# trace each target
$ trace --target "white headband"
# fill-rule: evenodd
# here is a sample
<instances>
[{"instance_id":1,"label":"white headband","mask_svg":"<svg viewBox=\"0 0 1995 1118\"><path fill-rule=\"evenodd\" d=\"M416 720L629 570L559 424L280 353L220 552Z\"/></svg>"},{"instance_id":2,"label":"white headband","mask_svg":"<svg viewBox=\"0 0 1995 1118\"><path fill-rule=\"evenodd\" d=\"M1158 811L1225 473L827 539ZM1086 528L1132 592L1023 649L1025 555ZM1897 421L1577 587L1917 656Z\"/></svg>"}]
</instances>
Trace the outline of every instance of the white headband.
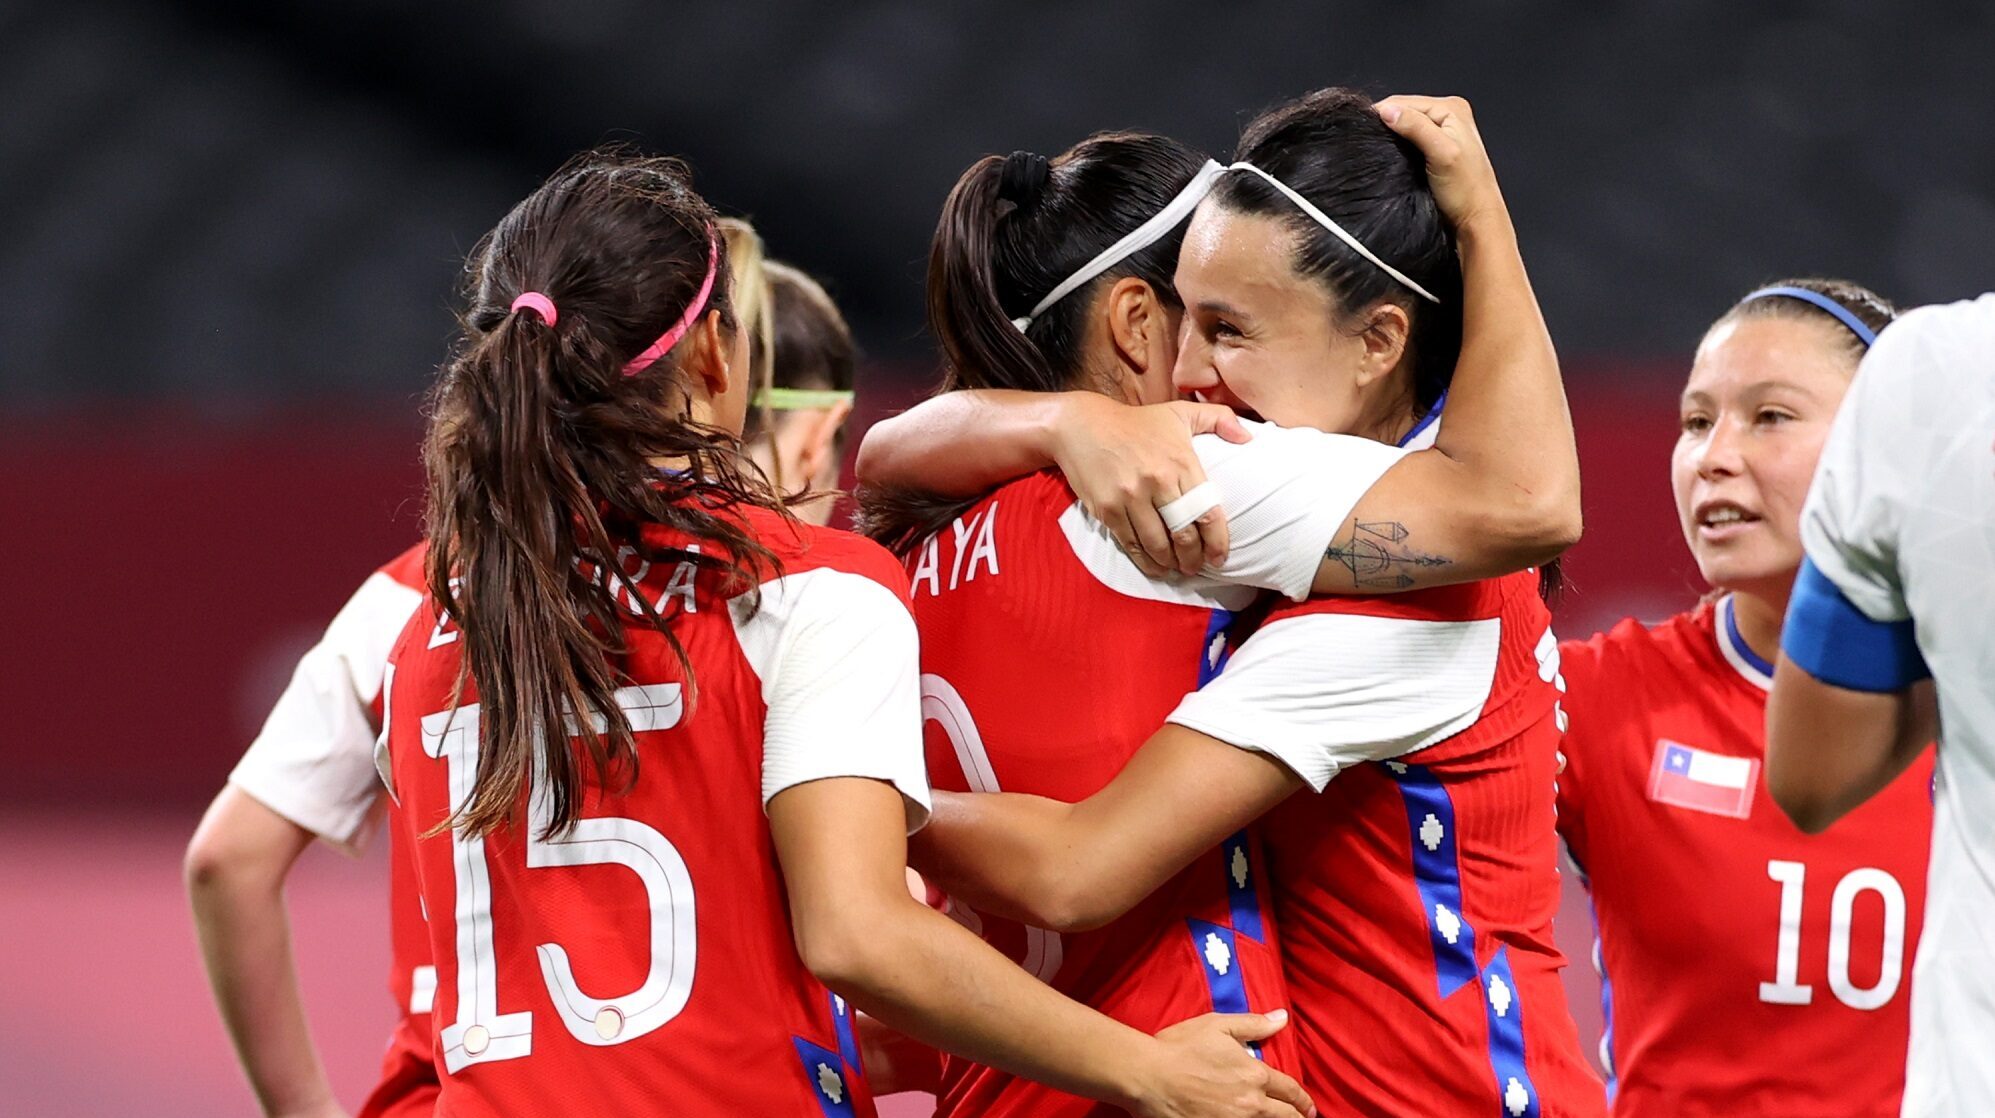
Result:
<instances>
[{"instance_id":1,"label":"white headband","mask_svg":"<svg viewBox=\"0 0 1995 1118\"><path fill-rule=\"evenodd\" d=\"M1230 171L1248 171L1272 185L1302 211L1353 250L1401 284L1436 305L1442 301L1404 273L1385 262L1310 201L1271 174L1249 162L1239 161L1225 167L1209 159L1177 196L1144 223L1103 251L1051 290L1029 313L1011 321L1017 329L1024 333L1039 315L1125 258L1163 238L1201 202L1221 174Z\"/></svg>"},{"instance_id":2,"label":"white headband","mask_svg":"<svg viewBox=\"0 0 1995 1118\"><path fill-rule=\"evenodd\" d=\"M1231 164L1226 171L1241 170L1255 174L1277 189L1306 214L1342 241L1349 247L1403 285L1428 301L1439 304L1439 299L1409 277L1384 261L1303 196L1271 174L1250 163L1242 161Z\"/></svg>"},{"instance_id":3,"label":"white headband","mask_svg":"<svg viewBox=\"0 0 1995 1118\"><path fill-rule=\"evenodd\" d=\"M1226 168L1208 159L1180 193L1149 219L1103 251L1051 290L1028 314L1012 320L1013 325L1022 332L1028 329L1032 321L1060 300L1086 284L1122 260L1163 238L1196 207L1209 191L1212 184Z\"/></svg>"}]
</instances>

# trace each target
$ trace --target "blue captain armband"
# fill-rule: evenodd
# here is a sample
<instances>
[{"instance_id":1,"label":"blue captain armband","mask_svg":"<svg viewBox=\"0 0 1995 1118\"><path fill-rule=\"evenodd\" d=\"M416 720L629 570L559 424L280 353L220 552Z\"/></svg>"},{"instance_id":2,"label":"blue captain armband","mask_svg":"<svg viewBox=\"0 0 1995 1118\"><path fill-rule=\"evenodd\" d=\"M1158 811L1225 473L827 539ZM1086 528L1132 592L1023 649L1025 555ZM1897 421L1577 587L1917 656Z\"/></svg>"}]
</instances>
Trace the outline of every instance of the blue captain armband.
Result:
<instances>
[{"instance_id":1,"label":"blue captain armband","mask_svg":"<svg viewBox=\"0 0 1995 1118\"><path fill-rule=\"evenodd\" d=\"M1882 622L1869 619L1809 560L1804 558L1791 597L1781 637L1782 650L1788 659L1817 680L1845 689L1869 692L1892 692L1932 676L1915 641L1913 621Z\"/></svg>"}]
</instances>

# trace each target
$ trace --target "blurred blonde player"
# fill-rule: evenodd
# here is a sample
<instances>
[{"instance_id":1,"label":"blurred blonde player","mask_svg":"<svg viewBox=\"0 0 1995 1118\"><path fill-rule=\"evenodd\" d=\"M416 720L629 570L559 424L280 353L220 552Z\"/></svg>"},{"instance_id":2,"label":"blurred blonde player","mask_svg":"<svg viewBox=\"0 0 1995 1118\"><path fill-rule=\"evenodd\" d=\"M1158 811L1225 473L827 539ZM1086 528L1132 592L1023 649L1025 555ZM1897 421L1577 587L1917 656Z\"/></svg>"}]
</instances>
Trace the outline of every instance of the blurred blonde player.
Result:
<instances>
[{"instance_id":1,"label":"blurred blonde player","mask_svg":"<svg viewBox=\"0 0 1995 1118\"><path fill-rule=\"evenodd\" d=\"M356 855L369 837L383 797L373 758L381 720L381 693L388 652L421 600L425 548L419 544L370 575L336 616L320 641L306 653L259 734L208 811L186 853L186 877L208 974L227 1030L265 1115L289 1118L343 1118L310 1035L298 991L282 888L297 859L315 838ZM390 827L391 994L398 1012L376 1085L358 1113L361 1118L398 1118L433 1113L438 1089L428 1017L436 985L424 917L400 828ZM773 330L762 240L748 222L724 218L716 223L727 246L738 314L759 346L757 379L767 380Z\"/></svg>"},{"instance_id":2,"label":"blurred blonde player","mask_svg":"<svg viewBox=\"0 0 1995 1118\"><path fill-rule=\"evenodd\" d=\"M1825 447L1801 521L1806 555L1787 614L1768 712L1768 782L1774 798L1803 830L1821 831L1888 786L1940 732L1925 933L1913 968L1910 1046L1902 1114L1919 1117L1995 1115L1995 830L1988 821L1995 812L1995 293L1976 300L1913 310L1881 334L1864 362Z\"/></svg>"},{"instance_id":3,"label":"blurred blonde player","mask_svg":"<svg viewBox=\"0 0 1995 1118\"><path fill-rule=\"evenodd\" d=\"M841 312L822 286L804 271L773 260L764 266L770 292L773 364L769 377L752 400L743 437L750 456L782 494L793 497L816 495L793 506L794 515L818 526L828 523L836 505L829 492L838 484L846 422L853 410L856 346Z\"/></svg>"},{"instance_id":4,"label":"blurred blonde player","mask_svg":"<svg viewBox=\"0 0 1995 1118\"><path fill-rule=\"evenodd\" d=\"M1804 835L1772 803L1761 781L1766 703L1782 616L1802 559L1800 509L1824 441L1869 341L1892 319L1891 305L1863 287L1841 280L1791 279L1748 293L1706 332L1682 391L1672 478L1681 529L1715 598L1652 627L1626 620L1608 632L1560 646L1569 722L1559 786L1559 828L1593 896L1607 1030L1600 1047L1618 1118L1688 1118L1739 1113L1743 1099L1785 1118L1883 1118L1898 1112L1909 1014L1905 962L1918 938L1931 814L1927 765L1906 773L1834 834Z\"/></svg>"}]
</instances>

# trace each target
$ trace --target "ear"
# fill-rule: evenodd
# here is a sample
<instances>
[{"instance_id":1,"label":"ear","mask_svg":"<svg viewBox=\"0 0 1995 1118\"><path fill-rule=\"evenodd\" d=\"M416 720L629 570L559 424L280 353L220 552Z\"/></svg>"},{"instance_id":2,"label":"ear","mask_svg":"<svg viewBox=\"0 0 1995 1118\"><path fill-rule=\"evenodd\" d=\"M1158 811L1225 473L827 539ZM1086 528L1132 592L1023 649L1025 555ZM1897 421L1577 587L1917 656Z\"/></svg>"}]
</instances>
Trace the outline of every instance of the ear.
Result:
<instances>
[{"instance_id":1,"label":"ear","mask_svg":"<svg viewBox=\"0 0 1995 1118\"><path fill-rule=\"evenodd\" d=\"M802 476L808 480L818 477L834 452L838 432L849 416L853 406L851 401L845 400L823 409L812 418L799 452L799 466Z\"/></svg>"},{"instance_id":2,"label":"ear","mask_svg":"<svg viewBox=\"0 0 1995 1118\"><path fill-rule=\"evenodd\" d=\"M1357 375L1358 387L1367 387L1384 379L1396 369L1405 353L1410 335L1410 317L1404 308L1390 301L1381 301L1368 312L1364 328L1360 336L1364 349Z\"/></svg>"},{"instance_id":3,"label":"ear","mask_svg":"<svg viewBox=\"0 0 1995 1118\"><path fill-rule=\"evenodd\" d=\"M1169 377L1171 369L1154 367L1157 353L1169 351L1158 344L1172 328L1169 316L1149 283L1137 277L1122 277L1110 288L1104 299L1106 325L1120 371L1141 380L1153 374Z\"/></svg>"},{"instance_id":4,"label":"ear","mask_svg":"<svg viewBox=\"0 0 1995 1118\"><path fill-rule=\"evenodd\" d=\"M735 374L729 359L729 339L723 327L721 313L716 309L707 313L690 331L691 337L683 340L693 343L689 356L687 373L697 379L709 398L717 399L727 393Z\"/></svg>"}]
</instances>

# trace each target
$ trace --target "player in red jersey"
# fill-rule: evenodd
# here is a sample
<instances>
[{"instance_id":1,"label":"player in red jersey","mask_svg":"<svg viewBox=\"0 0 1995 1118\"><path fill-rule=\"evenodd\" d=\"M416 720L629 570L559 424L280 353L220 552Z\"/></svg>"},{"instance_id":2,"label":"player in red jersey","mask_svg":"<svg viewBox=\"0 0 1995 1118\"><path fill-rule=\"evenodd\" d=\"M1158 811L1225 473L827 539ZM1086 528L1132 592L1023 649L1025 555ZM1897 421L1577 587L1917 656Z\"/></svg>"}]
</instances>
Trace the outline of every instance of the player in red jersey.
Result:
<instances>
[{"instance_id":1,"label":"player in red jersey","mask_svg":"<svg viewBox=\"0 0 1995 1118\"><path fill-rule=\"evenodd\" d=\"M464 340L436 386L428 449L432 517L426 582L435 602L412 621L391 657L382 765L411 836L439 974L434 1016L442 1114L542 1114L666 1107L679 1114L871 1113L844 996L909 1034L1149 1115L1314 1113L1295 1085L1243 1051L1281 1024L1262 1014L1194 1020L1150 1038L1060 997L906 892L905 833L925 818L915 632L899 567L878 545L785 518L775 495L746 479L737 441L747 403L747 339L732 317L710 213L676 162L599 152L573 162L512 211L474 254Z\"/></svg>"},{"instance_id":2,"label":"player in red jersey","mask_svg":"<svg viewBox=\"0 0 1995 1118\"><path fill-rule=\"evenodd\" d=\"M1319 1098L1359 1113L1599 1114L1603 1104L1564 1009L1549 926L1557 895L1552 799L1556 736L1555 646L1530 573L1391 599L1321 599L1277 608L1210 685L1188 698L1107 789L1075 806L1016 796L943 797L936 833L917 840L946 884L998 911L1059 926L1091 927L1124 911L1205 848L1311 783L1334 800L1287 803L1267 827L1276 906L1306 1081ZM1330 90L1268 113L1248 128L1244 157L1193 219L1177 276L1189 323L1177 382L1269 419L1400 438L1413 427L1422 364L1453 359L1444 300L1463 298L1450 276L1454 245L1407 236L1348 196L1412 177L1361 97ZM1463 266L1472 276L1502 256L1515 284L1466 284L1467 335L1486 317L1547 346L1534 306L1493 299L1503 289L1528 293L1505 214L1463 103L1393 98L1381 110L1428 154L1436 201L1458 224ZM1326 386L1324 369L1350 369L1351 388Z\"/></svg>"},{"instance_id":3,"label":"player in red jersey","mask_svg":"<svg viewBox=\"0 0 1995 1118\"><path fill-rule=\"evenodd\" d=\"M1025 687L1038 703L1021 709L1014 696L1006 703L988 703L984 709L995 709L1000 731L1009 731L1009 742L984 726L984 715L978 715L978 730L993 760L992 769L1001 773L1001 763L1006 760L1017 777L1000 777L999 782L1004 788L1046 792L1058 799L1080 799L1100 787L1136 749L1140 734L1151 730L1185 690L1185 678L1200 684L1218 668L1214 630L1200 631L1188 641L1180 638L1176 645L1190 651L1182 660L1192 669L1180 680L1169 657L1169 642L1153 640L1153 649L1129 649L1125 636L1138 640L1144 633L1134 625L1116 625L1111 629L1103 629L1098 609L1082 609L1086 601L1077 595L1059 595L1039 590L1049 581L1038 566L1052 564L1033 553L1033 538L1012 526L1013 537L1024 537L1015 547L1023 552L1023 571L1030 585L1011 584L1011 601L1004 601L993 586L992 571L980 572L982 591L974 591L968 577L962 577L962 587L958 587L958 571L964 570L964 559L949 560L953 545L959 556L968 544L973 562L979 552L968 541L982 537L977 521L986 508L997 507L982 523L997 523L993 549L998 553L998 563L1013 562L1013 572L1020 568L1012 558L1014 546L1004 542L1008 516L1018 519L1004 507L1008 496L1019 504L1033 499L1032 485L1051 488L1043 479L1030 479L998 493L995 499L961 518L940 545L940 571L949 585L934 607L925 607L928 599L918 576L916 588L916 610L928 628L928 612L941 613L960 623L960 613L981 593L988 599L998 599L990 611L999 623L1010 623L1017 634L1000 645L992 640L986 648L957 650L954 657L975 671L980 667L995 679L1007 671L1014 680L1048 655L1032 642L1036 629L1051 629L1064 644L1073 646L1073 652L1058 659L1042 681L1027 681ZM1564 427L1564 456L1555 452L1559 438L1552 434L1564 420L1564 406L1558 391L1556 364L1544 339L1543 325L1511 245L1509 260L1502 260L1502 247L1494 246L1479 256L1470 256L1472 300L1468 346L1461 349L1460 366L1464 371L1456 394L1464 429L1489 440L1485 445L1511 445L1503 436L1515 437L1527 431L1549 435L1542 441L1524 441L1524 445L1546 449L1542 459L1548 459L1548 465L1527 455L1518 455L1524 462L1539 468L1529 477L1506 476L1506 481L1553 499L1574 493L1574 481L1570 448L1570 427ZM1337 401L1311 401L1312 405L1297 406L1294 399L1283 399L1280 393L1255 393L1255 402L1266 401L1259 413L1329 429L1368 429L1394 438L1421 436L1426 423L1414 424L1414 394L1423 405L1436 404L1456 355L1456 344L1446 331L1450 325L1443 315L1421 315L1417 319L1402 309L1385 289L1397 281L1411 281L1385 267L1381 272L1381 282L1360 281L1376 289L1373 298L1384 294L1398 316L1392 328L1403 332L1410 318L1421 322L1418 337L1418 359L1398 359L1406 349L1404 333L1399 333L1390 355L1354 355L1350 353L1310 353L1314 369L1358 365L1356 380L1380 382L1383 371L1392 370L1394 379L1374 389L1385 389L1381 395L1364 400L1362 407L1371 407L1373 423L1367 423L1365 415L1357 415ZM1104 930L1109 933L1135 921L1135 928L1155 928L1155 917L1148 921L1138 920L1170 896L1177 896L1184 879L1181 875L1127 916L1121 916L1155 884L1159 884L1186 859L1201 853L1199 846L1225 838L1225 833L1216 833L1206 826L1210 819L1200 819L1192 804L1164 807L1159 803L1148 803L1138 810L1156 814L1150 822L1168 826L1186 813L1192 827L1190 833L1178 833L1162 844L1172 852L1143 867L1140 884L1130 879L1107 883L1074 863L1087 861L1090 849L1102 838L1095 830L1075 838L1067 850L1082 850L1078 853L1055 856L1056 869L1049 866L1049 876L1064 877L1066 882L1026 882L1022 891L1038 900L1030 909L1017 906L1019 891L990 887L990 882L968 882L971 898L990 898L1004 911L1061 926L1094 926L1111 915L1122 918ZM1228 455L1219 462L1208 452L1204 464L1213 474L1213 482L1224 493L1249 496L1250 517L1243 517L1235 527L1254 526L1245 536L1252 551L1267 551L1272 529L1282 528L1307 533L1311 528L1301 516L1289 526L1268 514L1286 510L1282 506L1296 504L1283 488L1284 479L1308 477L1297 470L1297 459L1284 459L1278 449L1287 441L1306 441L1305 431L1283 431L1271 428L1257 430L1254 441L1245 447L1223 447ZM1266 566L1290 571L1282 581L1263 581L1263 585L1277 585L1295 598L1306 594L1313 574L1320 589L1327 589L1327 575L1341 579L1341 583L1330 583L1339 589L1357 589L1357 571L1362 568L1368 581L1384 578L1396 588L1421 578L1446 581L1440 570L1445 563L1438 555L1415 553L1415 545L1431 545L1435 538L1422 520L1410 535L1401 535L1397 542L1409 538L1413 545L1398 546L1385 562L1355 569L1340 564L1321 574L1314 567L1325 558L1325 543L1337 532L1356 494L1342 495L1338 485L1319 479L1319 502L1331 506L1329 525L1324 525L1310 547L1301 552L1301 579L1296 578L1297 564L1293 560ZM1464 611L1491 631L1504 624L1504 633L1514 633L1516 641L1525 641L1521 649L1507 649L1502 662L1509 672L1524 664L1532 681L1538 681L1538 699L1550 694L1550 685L1538 680L1535 652L1551 653L1542 618L1542 607L1530 591L1531 575L1523 575L1524 594L1518 599L1514 581L1497 590L1485 587L1481 597L1461 597L1467 591L1443 591L1439 606L1429 602L1423 607L1429 611L1443 607ZM1372 159L1385 175L1395 160L1405 160L1371 112L1370 103L1346 94L1326 94L1295 108L1295 113L1305 117L1312 112L1326 112L1335 118L1341 113L1340 132L1318 137L1326 157L1344 161ZM1235 926L1231 928L1222 921L1179 918L1161 934L1152 931L1150 935L1175 948L1175 954L1157 956L1157 975L1153 979L1164 990L1171 988L1165 974L1174 963L1182 969L1185 954L1207 963L1207 968L1222 968L1230 965L1245 941ZM1534 385L1542 395L1530 395L1516 388L1516 397L1539 404L1535 412L1512 401L1512 410L1504 414L1504 423L1488 423L1498 412L1493 402L1482 410L1482 392L1492 388L1471 370L1502 366L1506 363L1525 363L1534 359L1541 362L1547 374ZM1095 721L1106 721L1097 713L1099 688L1109 687L1113 698L1125 689L1138 689L1144 685L1125 685L1109 670L1121 664L1121 673L1138 677L1164 677L1148 685L1154 695L1149 695L1123 719L1120 730L1128 736L1114 743L1094 743ZM1414 270L1433 285L1440 285L1436 275L1454 285L1454 293L1460 292L1460 277L1452 271L1452 251L1432 209L1432 200L1426 200L1429 243L1417 247L1427 250ZM1097 529L1097 544L1074 531L1067 531L1067 540L1049 524L1036 535L1053 539L1052 544L1041 547L1048 555L1070 554L1066 565L1073 565L1073 556L1098 569L1107 569L1107 563L1096 557L1105 546L1105 534ZM1046 854L1058 841L1039 846L1027 838L1022 844L1006 844L1003 838L988 838L1022 859L1006 869L998 867L1002 855L972 867L947 857L938 867L978 876L979 870L995 870L1000 874L1014 870L1029 872L1028 866L1041 866L1034 854ZM1550 765L1552 750L1547 746L1532 752L1532 758L1541 753L1547 771L1544 777L1544 826L1535 838L1548 881L1557 846L1550 827ZM1418 217L1409 224L1395 229L1390 219L1379 223L1379 214L1364 214L1375 235L1392 244L1418 244ZM1385 480L1360 502L1356 519L1368 527L1378 522L1364 514L1368 504L1377 507L1383 492L1396 479L1404 484L1404 477L1397 477L1419 458L1433 455L1417 455L1387 472ZM1423 493L1416 486L1398 490L1385 500L1397 516L1398 523L1407 523L1403 509L1421 501ZM1505 698L1524 688L1506 686L1493 693L1484 693L1484 700L1494 709L1509 711L1528 708L1528 703ZM1189 606L1199 585L1183 581L1157 584L1154 597L1176 595ZM1052 510L1045 518L1061 517L1061 521L1080 521L1079 509L1064 509L1072 495L1048 502ZM1228 476L1236 471L1274 471L1276 479L1260 479L1267 489L1257 494L1248 479ZM958 377L964 376L964 367L988 367L1002 363L993 357L967 360L952 351ZM1329 552L1334 563L1353 556L1353 536L1345 535ZM1415 174L1403 165L1398 172L1398 180L1409 194L1419 193ZM1226 818L1237 828L1261 813L1261 807L1250 807ZM1237 666L1218 678L1205 694L1226 690ZM1242 452L1267 438L1274 445L1256 458ZM1046 203L1028 196L1017 203L1020 212L1030 212ZM1480 1013L1480 1001L1470 994L1453 1003ZM1140 592L1124 588L1137 581L1129 570L1126 577L1114 587L1127 596ZM1479 1082L1490 1083L1487 1052L1478 1052L1482 1069ZM1015 260L1018 256L1014 241L998 253L998 260ZM1412 595L1400 609L1421 609L1425 595ZM1006 284L998 280L999 308L1006 313L1016 308L1002 299ZM977 405L986 413L994 413L999 401L981 398ZM1201 874L1201 862L1193 862L1191 881L1203 882L1210 874ZM1063 687L1082 687L1069 703L1061 703ZM1121 608L1122 617L1138 617L1139 602ZM1490 728L1500 726L1500 719L1484 719L1481 733L1497 733ZM1055 213L1061 210L1058 188L1072 188L1057 181L1052 202ZM1557 1018L1546 1018L1545 1034L1556 1037ZM1297 1006L1308 1020L1311 1013L1303 1003L1303 990L1297 990ZM924 668L935 663L939 653L932 646L924 659ZM1319 1083L1319 1096L1338 1096L1334 1087ZM1075 754L1088 760L1086 766L1071 774ZM1277 888L1283 883L1281 853L1277 849ZM1046 623L1028 623L1042 608L1048 614ZM1069 165L1062 174L1076 178L1086 171ZM1389 429L1395 422L1395 406L1407 415L1396 429ZM1473 735L1463 735L1451 744L1463 750ZM1404 822L1401 818L1393 834L1404 843ZM1265 335L1256 339L1262 343L1281 343L1281 337ZM1279 772L1279 768L1251 759L1248 764ZM1389 192L1384 195L1396 205L1407 201ZM1023 291L1023 305L1028 305L1033 293L1029 287ZM1199 695L1183 699L1186 708L1199 702ZM1364 486L1369 476L1349 483L1353 489ZM1194 304L1189 314L1194 320L1203 308ZM1555 975L1552 1005L1559 1006ZM1070 976L1064 969L1056 980L1066 983ZM1544 716L1547 720L1551 699L1544 699ZM1077 333L1068 323L1063 323L1063 333ZM1497 619L1506 606L1513 617ZM1545 894L1556 898L1556 881ZM1288 905L1277 893L1277 909ZM947 770L941 765L931 765L938 775ZM1003 337L1002 331L988 331L988 337ZM938 838L939 844L950 844L948 834ZM1460 329L1461 317L1454 317L1453 329ZM1353 114L1364 123L1353 129ZM1094 331L1084 318L1080 329ZM1226 841L1230 849L1240 840L1236 837ZM1223 567L1211 572L1224 577L1227 573ZM1317 314L1327 311L1318 299ZM937 327L947 340L951 331ZM936 753L936 739L932 738L932 758ZM868 450L879 435L870 435ZM1226 367L1233 368L1233 358L1229 354ZM1263 381L1260 387L1271 387L1274 381ZM1111 330L1118 321L1109 314ZM1223 753L1233 753L1230 748L1216 747ZM1233 507L1230 501L1221 501L1222 507ZM1396 798L1392 808L1402 813ZM1538 617L1528 617L1529 611L1538 611ZM1422 557L1429 560L1424 566L1417 562ZM1369 124L1372 134L1365 134L1365 124ZM946 216L943 226L950 226L950 216ZM1015 407L1028 407L1023 403L1010 403ZM1023 494L1010 492L1023 486ZM1006 423L996 423L996 429L1003 429ZM984 783L974 783L974 787L989 787ZM978 703L970 703L970 709L978 709ZM1088 639L1099 630L1101 637ZM1347 780L1339 789L1352 786ZM1007 173L998 182L1012 178ZM1436 501L1445 492L1436 491ZM1207 649L1211 649L1212 659L1207 659ZM957 753L965 753L959 742ZM1451 306L1447 313L1459 313ZM1206 387L1218 387L1209 380ZM1147 838L1154 838L1145 826ZM1432 970L1432 962L1428 962L1428 975ZM941 399L929 407L939 407ZM1450 415L1454 415L1454 405L1450 405ZM958 413L969 411L958 406ZM1290 787L1282 787L1283 796ZM937 304L932 292L932 306ZM1416 917L1418 908L1411 906ZM1047 599L1042 606L1039 597ZM941 655L950 655L949 648Z\"/></svg>"},{"instance_id":4,"label":"player in red jersey","mask_svg":"<svg viewBox=\"0 0 1995 1118\"><path fill-rule=\"evenodd\" d=\"M1804 835L1772 803L1762 779L1768 687L1786 605L1801 561L1800 510L1830 425L1871 335L1893 317L1888 302L1844 281L1788 280L1748 295L1706 332L1685 386L1672 477L1681 527L1704 577L1722 595L1652 627L1631 620L1561 650L1570 719L1559 798L1561 831L1593 894L1607 1031L1601 1045L1618 1116L1780 1115L1784 1118L1868 1118L1898 1114L1908 1033L1909 965L1921 926L1931 814L1930 753L1835 829Z\"/></svg>"},{"instance_id":5,"label":"player in red jersey","mask_svg":"<svg viewBox=\"0 0 1995 1118\"><path fill-rule=\"evenodd\" d=\"M382 567L357 590L319 643L306 654L265 726L211 807L188 850L188 881L206 962L223 1017L266 1115L345 1117L332 1095L298 1003L281 890L297 858L316 836L346 851L357 851L369 835L382 788L373 764L387 655L422 597L423 546L416 546ZM425 920L403 831L390 826L390 993L398 1012L377 1082L357 1112L358 1118L408 1118L434 1113L438 1080L431 1054L429 1011L435 983ZM728 249L737 313L755 342L756 377L767 382L782 363L811 365L817 354L807 341L843 321L813 302L789 300L796 322L780 339L769 320L775 300L760 237L748 222L724 217L716 222Z\"/></svg>"}]
</instances>

